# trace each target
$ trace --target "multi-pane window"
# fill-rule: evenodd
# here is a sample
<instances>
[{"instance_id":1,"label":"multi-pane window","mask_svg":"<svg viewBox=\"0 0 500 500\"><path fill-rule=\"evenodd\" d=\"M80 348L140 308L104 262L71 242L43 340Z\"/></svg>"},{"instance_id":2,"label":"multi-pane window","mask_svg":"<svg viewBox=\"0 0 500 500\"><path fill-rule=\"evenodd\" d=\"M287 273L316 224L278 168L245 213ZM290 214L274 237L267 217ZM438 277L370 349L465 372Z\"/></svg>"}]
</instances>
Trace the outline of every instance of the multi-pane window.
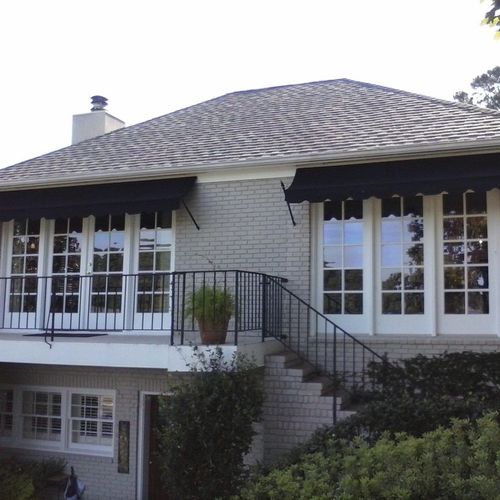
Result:
<instances>
[{"instance_id":1,"label":"multi-pane window","mask_svg":"<svg viewBox=\"0 0 500 500\"><path fill-rule=\"evenodd\" d=\"M107 395L85 394L73 393L71 396L71 411L70 415L71 427L71 443L78 444L105 446L111 446L113 437L113 398Z\"/></svg>"},{"instance_id":2,"label":"multi-pane window","mask_svg":"<svg viewBox=\"0 0 500 500\"><path fill-rule=\"evenodd\" d=\"M169 302L169 282L170 278L167 273L171 270L171 254L173 237L171 212L158 212L154 213L143 213L140 217L139 247L138 258L137 309L138 313L150 312L157 313L168 312Z\"/></svg>"},{"instance_id":3,"label":"multi-pane window","mask_svg":"<svg viewBox=\"0 0 500 500\"><path fill-rule=\"evenodd\" d=\"M56 392L28 391L24 391L22 395L22 437L25 439L43 441L61 441L61 394Z\"/></svg>"},{"instance_id":4,"label":"multi-pane window","mask_svg":"<svg viewBox=\"0 0 500 500\"><path fill-rule=\"evenodd\" d=\"M323 230L323 309L325 314L363 314L363 206L362 201L349 200L341 202L330 201L324 203Z\"/></svg>"},{"instance_id":5,"label":"multi-pane window","mask_svg":"<svg viewBox=\"0 0 500 500\"><path fill-rule=\"evenodd\" d=\"M104 312L113 313L120 312L122 307L123 281L123 262L125 242L125 215L96 216L95 223L93 258L93 271L91 307L91 311L97 313Z\"/></svg>"},{"instance_id":6,"label":"multi-pane window","mask_svg":"<svg viewBox=\"0 0 500 500\"><path fill-rule=\"evenodd\" d=\"M489 308L488 234L486 197L485 193L467 193L456 195L443 195L443 244L442 248L444 271L444 314L489 314Z\"/></svg>"},{"instance_id":7,"label":"multi-pane window","mask_svg":"<svg viewBox=\"0 0 500 500\"><path fill-rule=\"evenodd\" d=\"M80 287L81 256L83 244L82 223L82 218L55 219L54 234L52 248L52 273L53 277L52 282L51 310L55 312L73 313L77 313L79 309Z\"/></svg>"},{"instance_id":8,"label":"multi-pane window","mask_svg":"<svg viewBox=\"0 0 500 500\"><path fill-rule=\"evenodd\" d=\"M74 451L83 453L112 454L115 425L114 397L112 392L96 390L29 387L18 387L0 388L0 443L4 443L11 447L17 446L64 451Z\"/></svg>"},{"instance_id":9,"label":"multi-pane window","mask_svg":"<svg viewBox=\"0 0 500 500\"><path fill-rule=\"evenodd\" d=\"M0 389L0 437L8 437L12 435L13 427L13 391L8 389Z\"/></svg>"},{"instance_id":10,"label":"multi-pane window","mask_svg":"<svg viewBox=\"0 0 500 500\"><path fill-rule=\"evenodd\" d=\"M424 233L423 208L422 197L395 197L381 200L380 247L380 262L382 303L382 314L424 314L424 245L423 241Z\"/></svg>"},{"instance_id":11,"label":"multi-pane window","mask_svg":"<svg viewBox=\"0 0 500 500\"><path fill-rule=\"evenodd\" d=\"M10 286L9 311L29 313L36 312L37 302L38 283L36 278L39 268L40 226L40 220L20 219L13 220L13 232L11 242L11 247L12 253L10 273L11 277Z\"/></svg>"}]
</instances>

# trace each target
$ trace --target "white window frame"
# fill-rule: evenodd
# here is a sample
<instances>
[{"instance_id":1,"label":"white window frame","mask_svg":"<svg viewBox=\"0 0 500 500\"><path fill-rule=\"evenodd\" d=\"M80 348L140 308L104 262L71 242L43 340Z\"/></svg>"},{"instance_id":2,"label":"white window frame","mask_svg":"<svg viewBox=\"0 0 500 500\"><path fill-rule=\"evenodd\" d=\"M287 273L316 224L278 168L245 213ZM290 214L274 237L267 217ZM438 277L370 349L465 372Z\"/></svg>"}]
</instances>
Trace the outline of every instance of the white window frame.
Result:
<instances>
[{"instance_id":1,"label":"white window frame","mask_svg":"<svg viewBox=\"0 0 500 500\"><path fill-rule=\"evenodd\" d=\"M99 389L58 387L54 386L2 385L1 389L13 390L13 427L11 436L0 436L0 445L5 447L57 452L99 456L113 457L115 448L117 431L116 400L116 391ZM93 396L98 395L112 398L113 417L111 421L113 428L111 444L107 445L95 445L73 443L71 439L71 402L73 394ZM25 391L57 393L61 394L61 441L49 441L23 438L23 395Z\"/></svg>"},{"instance_id":2,"label":"white window frame","mask_svg":"<svg viewBox=\"0 0 500 500\"><path fill-rule=\"evenodd\" d=\"M499 290L500 284L498 254L500 250L500 189L486 191L487 196L489 280L489 314L464 314L456 315L444 314L444 289L442 243L442 195L423 196L423 200L425 228L424 233L424 315L406 315L402 314L386 315L381 314L380 226L380 199L370 198L363 202L364 235L363 242L363 281L364 307L362 315L326 315L349 333L375 335L373 334L459 335L500 335L500 317L498 313L500 296ZM311 204L311 251L312 259L311 288L312 292L311 301L319 311L323 311L323 269L322 264L323 240L323 203Z\"/></svg>"},{"instance_id":3,"label":"white window frame","mask_svg":"<svg viewBox=\"0 0 500 500\"><path fill-rule=\"evenodd\" d=\"M37 313L9 313L9 305L11 266L12 255L13 221L8 221L1 224L0 264L0 317L5 320L1 328L8 329L11 323L13 331L23 331L17 325L27 323L28 329L37 329L43 331L47 325L42 324L43 312L47 313L50 303L50 297L42 285L38 287L37 302ZM123 258L123 274L134 274L138 272L139 235L140 227L140 214L125 214L125 236ZM54 219L40 218L39 264L37 276L51 276L53 252L52 245L54 233ZM83 217L82 233L83 237L80 265L80 276L89 276L92 272L94 232L95 216ZM128 314L123 318L124 332L130 331L136 333L141 332L135 326L136 294L131 287L122 298L122 315L124 307ZM79 305L82 328L85 328L90 306L88 302L89 294L87 289L82 288L80 292ZM171 222L172 242L170 250L170 273L175 270L176 210L171 210ZM171 304L168 306L167 319L163 318L160 323L155 317L155 325L165 325L165 329L170 329L170 318ZM152 333L163 334L163 330L148 330L148 320L143 330ZM89 286L89 279L82 279L80 287ZM18 321L17 314L30 315L28 319L22 318ZM47 278L47 290L51 285L51 280ZM171 301L171 293L168 300Z\"/></svg>"}]
</instances>

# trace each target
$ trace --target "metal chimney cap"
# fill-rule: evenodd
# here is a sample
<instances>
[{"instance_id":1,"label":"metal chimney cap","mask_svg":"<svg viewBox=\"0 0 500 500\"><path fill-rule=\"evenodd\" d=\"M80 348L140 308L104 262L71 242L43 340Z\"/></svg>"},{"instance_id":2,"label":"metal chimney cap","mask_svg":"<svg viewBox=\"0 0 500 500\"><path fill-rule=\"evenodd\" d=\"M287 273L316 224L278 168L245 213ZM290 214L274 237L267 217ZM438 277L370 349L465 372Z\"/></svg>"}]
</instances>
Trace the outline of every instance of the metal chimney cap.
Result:
<instances>
[{"instance_id":1,"label":"metal chimney cap","mask_svg":"<svg viewBox=\"0 0 500 500\"><path fill-rule=\"evenodd\" d=\"M98 95L95 95L91 97L91 102L92 106L91 111L97 111L104 110L108 103L106 98L102 96Z\"/></svg>"}]
</instances>

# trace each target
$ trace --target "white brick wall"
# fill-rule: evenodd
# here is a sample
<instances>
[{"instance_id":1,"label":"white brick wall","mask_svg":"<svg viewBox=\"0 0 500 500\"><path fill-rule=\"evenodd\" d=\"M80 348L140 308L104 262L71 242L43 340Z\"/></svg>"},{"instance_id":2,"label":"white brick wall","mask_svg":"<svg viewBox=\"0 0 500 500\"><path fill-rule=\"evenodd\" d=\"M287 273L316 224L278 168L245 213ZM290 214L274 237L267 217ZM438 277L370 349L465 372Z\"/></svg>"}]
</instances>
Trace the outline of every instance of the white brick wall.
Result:
<instances>
[{"instance_id":1,"label":"white brick wall","mask_svg":"<svg viewBox=\"0 0 500 500\"><path fill-rule=\"evenodd\" d=\"M0 364L0 380L2 384L35 385L42 385L62 387L112 389L116 390L116 426L119 420L130 421L130 473L117 473L118 440L115 439L114 458L64 453L40 452L16 449L2 450L2 454L14 453L24 456L56 456L64 458L69 466L74 466L76 473L88 486L84 497L88 500L134 500L136 496L136 470L138 419L138 404L140 391L164 392L168 391L168 380L166 372L158 370L102 369L75 367L61 367L42 365Z\"/></svg>"},{"instance_id":2,"label":"white brick wall","mask_svg":"<svg viewBox=\"0 0 500 500\"><path fill-rule=\"evenodd\" d=\"M236 269L256 271L282 276L290 280L289 286L303 297L309 297L310 240L309 207L307 203L292 206L297 225L293 227L285 201L279 179L267 179L197 184L186 201L201 229L197 230L184 209L179 209L176 213L176 244L175 269L181 271L212 269L207 259L212 261L218 269Z\"/></svg>"}]
</instances>

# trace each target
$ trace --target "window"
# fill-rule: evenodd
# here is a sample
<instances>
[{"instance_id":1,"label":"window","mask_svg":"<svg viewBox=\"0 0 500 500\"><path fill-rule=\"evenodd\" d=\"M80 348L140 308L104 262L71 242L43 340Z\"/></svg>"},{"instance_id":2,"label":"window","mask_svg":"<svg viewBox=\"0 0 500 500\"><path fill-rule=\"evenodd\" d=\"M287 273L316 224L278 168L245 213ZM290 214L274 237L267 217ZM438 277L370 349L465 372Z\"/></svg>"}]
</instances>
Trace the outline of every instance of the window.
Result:
<instances>
[{"instance_id":1,"label":"window","mask_svg":"<svg viewBox=\"0 0 500 500\"><path fill-rule=\"evenodd\" d=\"M443 242L442 251L444 270L444 314L489 314L489 304L488 231L486 193L467 193L458 195L443 195Z\"/></svg>"},{"instance_id":2,"label":"window","mask_svg":"<svg viewBox=\"0 0 500 500\"><path fill-rule=\"evenodd\" d=\"M102 395L73 393L71 396L71 438L70 440L72 444L80 444L106 446L111 446L113 437L113 397Z\"/></svg>"},{"instance_id":3,"label":"window","mask_svg":"<svg viewBox=\"0 0 500 500\"><path fill-rule=\"evenodd\" d=\"M21 329L45 329L49 324L56 329L79 330L165 330L170 324L168 316L170 308L170 274L172 270L173 240L172 210L163 212L63 218L35 221L27 219L14 220L3 224L5 259L0 265L4 269L5 277L2 281L4 301L0 308L4 328Z\"/></svg>"},{"instance_id":4,"label":"window","mask_svg":"<svg viewBox=\"0 0 500 500\"><path fill-rule=\"evenodd\" d=\"M27 440L48 441L61 441L61 393L51 392L24 391L22 395L22 437Z\"/></svg>"},{"instance_id":5,"label":"window","mask_svg":"<svg viewBox=\"0 0 500 500\"><path fill-rule=\"evenodd\" d=\"M83 453L112 455L114 438L114 395L111 391L85 390L30 388L13 387L15 388L0 389L0 442L13 447L27 447L37 449L48 449L62 451L73 451Z\"/></svg>"},{"instance_id":6,"label":"window","mask_svg":"<svg viewBox=\"0 0 500 500\"><path fill-rule=\"evenodd\" d=\"M423 206L422 197L406 198L395 197L381 200L380 251L381 284L382 296L381 304L382 314L424 314L424 245L423 241L424 235Z\"/></svg>"},{"instance_id":7,"label":"window","mask_svg":"<svg viewBox=\"0 0 500 500\"><path fill-rule=\"evenodd\" d=\"M323 228L323 308L326 314L363 314L363 206L361 201L345 201L343 202L328 202L324 203Z\"/></svg>"},{"instance_id":8,"label":"window","mask_svg":"<svg viewBox=\"0 0 500 500\"><path fill-rule=\"evenodd\" d=\"M498 285L492 281L498 275L496 260L491 258L492 243L500 240L500 190L492 190L487 192L471 192L430 196L394 197L383 199L371 198L363 201L325 202L317 208L318 255L317 276L319 304L325 314L335 316L334 321L351 333L436 334L500 334L500 322L494 306L498 301Z\"/></svg>"},{"instance_id":9,"label":"window","mask_svg":"<svg viewBox=\"0 0 500 500\"><path fill-rule=\"evenodd\" d=\"M13 227L13 236L11 240L11 249L12 255L10 269L11 282L10 289L9 312L20 313L36 313L37 305L38 280L36 278L39 268L40 228L40 222L27 219L14 220Z\"/></svg>"},{"instance_id":10,"label":"window","mask_svg":"<svg viewBox=\"0 0 500 500\"><path fill-rule=\"evenodd\" d=\"M166 273L171 270L172 224L171 212L165 213L159 213L141 214L140 221L138 261L138 280L136 309L137 313L151 312L156 313L163 313L168 312L169 304L169 277Z\"/></svg>"}]
</instances>

